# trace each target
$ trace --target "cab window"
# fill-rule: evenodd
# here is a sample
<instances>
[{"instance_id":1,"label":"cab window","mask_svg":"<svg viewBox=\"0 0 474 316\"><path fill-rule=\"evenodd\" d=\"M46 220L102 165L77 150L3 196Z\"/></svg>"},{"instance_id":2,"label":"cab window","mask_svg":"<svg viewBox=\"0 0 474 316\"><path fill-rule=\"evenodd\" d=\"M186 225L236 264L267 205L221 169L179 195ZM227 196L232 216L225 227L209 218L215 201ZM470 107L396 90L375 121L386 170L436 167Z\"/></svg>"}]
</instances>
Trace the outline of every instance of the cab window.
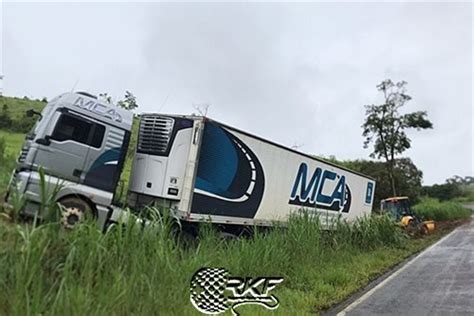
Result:
<instances>
[{"instance_id":1,"label":"cab window","mask_svg":"<svg viewBox=\"0 0 474 316\"><path fill-rule=\"evenodd\" d=\"M103 125L86 120L80 117L67 114L62 114L58 121L53 133L51 139L58 141L62 141L71 140L83 144L97 148L100 148L102 144L105 132L105 128Z\"/></svg>"}]
</instances>

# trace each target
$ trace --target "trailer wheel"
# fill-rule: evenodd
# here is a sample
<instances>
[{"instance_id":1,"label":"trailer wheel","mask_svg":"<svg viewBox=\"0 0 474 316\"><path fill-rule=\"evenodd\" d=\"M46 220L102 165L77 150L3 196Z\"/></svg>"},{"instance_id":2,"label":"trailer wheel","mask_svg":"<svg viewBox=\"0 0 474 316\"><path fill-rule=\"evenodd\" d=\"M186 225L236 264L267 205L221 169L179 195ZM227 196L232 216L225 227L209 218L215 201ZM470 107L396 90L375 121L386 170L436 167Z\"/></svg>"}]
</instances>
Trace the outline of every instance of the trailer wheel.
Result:
<instances>
[{"instance_id":1,"label":"trailer wheel","mask_svg":"<svg viewBox=\"0 0 474 316\"><path fill-rule=\"evenodd\" d=\"M92 214L92 211L90 206L87 202L80 198L76 197L72 197L66 198L58 202L62 206L61 211L61 219L60 219L62 226L68 229L73 229L79 224L85 221L86 217Z\"/></svg>"}]
</instances>

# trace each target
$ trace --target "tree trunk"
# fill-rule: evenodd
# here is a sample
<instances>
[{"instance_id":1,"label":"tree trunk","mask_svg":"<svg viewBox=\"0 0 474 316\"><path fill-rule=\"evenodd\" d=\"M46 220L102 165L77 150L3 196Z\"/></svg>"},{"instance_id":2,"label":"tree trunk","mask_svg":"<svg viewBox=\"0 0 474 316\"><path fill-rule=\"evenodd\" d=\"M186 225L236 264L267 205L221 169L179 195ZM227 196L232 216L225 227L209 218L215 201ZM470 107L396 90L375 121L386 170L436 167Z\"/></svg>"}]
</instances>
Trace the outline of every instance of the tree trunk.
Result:
<instances>
[{"instance_id":1,"label":"tree trunk","mask_svg":"<svg viewBox=\"0 0 474 316\"><path fill-rule=\"evenodd\" d=\"M387 169L390 181L393 197L397 196L395 183L395 179L393 173L393 164L391 161L387 161Z\"/></svg>"}]
</instances>

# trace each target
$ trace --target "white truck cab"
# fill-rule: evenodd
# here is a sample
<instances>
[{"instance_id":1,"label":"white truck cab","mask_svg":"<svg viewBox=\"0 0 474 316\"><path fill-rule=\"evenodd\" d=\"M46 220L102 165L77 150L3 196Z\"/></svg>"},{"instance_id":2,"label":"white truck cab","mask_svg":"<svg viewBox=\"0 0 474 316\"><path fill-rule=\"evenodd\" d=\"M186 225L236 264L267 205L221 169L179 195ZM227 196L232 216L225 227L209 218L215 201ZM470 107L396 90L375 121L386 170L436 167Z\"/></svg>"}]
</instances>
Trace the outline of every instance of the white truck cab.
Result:
<instances>
[{"instance_id":1,"label":"white truck cab","mask_svg":"<svg viewBox=\"0 0 474 316\"><path fill-rule=\"evenodd\" d=\"M6 203L13 190L25 197L26 201L23 213L32 216L36 215L41 199L41 193L39 167L43 168L45 174L46 190L51 193L55 187L60 188L54 199L66 207L83 213L88 209L94 213L103 224L107 216L124 163L129 142L133 119L133 114L129 111L100 101L95 97L87 93L79 92L77 93L65 93L51 100L39 115L39 119L31 131L26 137L18 161L17 168L14 170L6 199Z\"/></svg>"}]
</instances>

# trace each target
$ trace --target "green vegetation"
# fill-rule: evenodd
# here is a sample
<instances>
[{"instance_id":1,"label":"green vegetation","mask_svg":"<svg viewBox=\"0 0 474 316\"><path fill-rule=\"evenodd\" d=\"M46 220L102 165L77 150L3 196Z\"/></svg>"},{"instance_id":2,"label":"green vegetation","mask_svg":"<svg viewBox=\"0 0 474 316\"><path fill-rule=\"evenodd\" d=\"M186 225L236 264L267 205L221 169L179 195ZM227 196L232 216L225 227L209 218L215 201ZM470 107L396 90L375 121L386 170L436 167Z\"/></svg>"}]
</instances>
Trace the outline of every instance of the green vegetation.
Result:
<instances>
[{"instance_id":1,"label":"green vegetation","mask_svg":"<svg viewBox=\"0 0 474 316\"><path fill-rule=\"evenodd\" d=\"M134 117L130 142L123 171L122 172L119 185L116 190L115 203L124 205L126 202L126 193L128 186L135 150L137 142L139 123L138 117Z\"/></svg>"},{"instance_id":2,"label":"green vegetation","mask_svg":"<svg viewBox=\"0 0 474 316\"><path fill-rule=\"evenodd\" d=\"M33 109L37 111L41 111L47 103L45 101L35 100L31 100L27 98L20 98L14 97L0 96L0 110L2 110L6 104L7 105L8 111L12 120L18 120L24 117L25 112L29 109Z\"/></svg>"},{"instance_id":3,"label":"green vegetation","mask_svg":"<svg viewBox=\"0 0 474 316\"><path fill-rule=\"evenodd\" d=\"M432 197L444 201L456 199L457 201L465 203L468 202L474 202L474 177L470 176L462 177L458 176L454 176L454 177L447 179L444 184L436 184L431 186L427 186L423 187L423 194L427 196Z\"/></svg>"},{"instance_id":4,"label":"green vegetation","mask_svg":"<svg viewBox=\"0 0 474 316\"><path fill-rule=\"evenodd\" d=\"M0 201L3 201L2 197L6 189L12 171L15 167L15 162L22 145L25 137L25 133L29 131L37 118L27 118L24 113L29 109L33 109L41 112L46 103L38 100L30 100L26 98L20 98L0 96Z\"/></svg>"},{"instance_id":5,"label":"green vegetation","mask_svg":"<svg viewBox=\"0 0 474 316\"><path fill-rule=\"evenodd\" d=\"M374 209L380 208L380 200L393 196L392 195L391 181L385 163L381 161L365 160L363 159L340 161L333 156L328 158L324 157L321 157L322 159L339 165L372 177L376 182L374 201ZM393 175L399 196L408 196L411 201L417 201L421 194L422 190L422 176L423 174L409 158L396 158L393 163Z\"/></svg>"},{"instance_id":6,"label":"green vegetation","mask_svg":"<svg viewBox=\"0 0 474 316\"><path fill-rule=\"evenodd\" d=\"M310 314L337 303L376 277L391 266L436 240L440 235L431 236L425 239L409 240L388 217L364 218L352 226L340 222L336 231L322 231L317 219L307 215L292 219L287 229L275 229L264 234L256 232L251 238L242 238L225 242L208 226L202 227L198 245L185 247L174 238L170 238L171 225L166 219L159 224L142 229L136 225L118 226L103 235L93 224L87 223L68 233L54 223L38 226L16 226L0 221L0 266L5 267L0 270L0 314L96 315L109 314L143 314L184 315L197 314L189 301L189 282L195 271L202 267L225 267L233 276L283 276L285 281L273 292L280 300L281 306L275 313L282 315ZM243 306L238 311L253 314L273 314L260 306Z\"/></svg>"},{"instance_id":7,"label":"green vegetation","mask_svg":"<svg viewBox=\"0 0 474 316\"><path fill-rule=\"evenodd\" d=\"M2 130L0 130L0 138L3 138L5 141L5 156L15 157L19 154L20 150L25 138L25 134L21 133L16 133L8 131Z\"/></svg>"},{"instance_id":8,"label":"green vegetation","mask_svg":"<svg viewBox=\"0 0 474 316\"><path fill-rule=\"evenodd\" d=\"M33 109L40 112L47 103L37 100L30 100L26 98L20 99L20 98L0 96L0 129L7 130L14 132L21 133L27 133L31 129L35 122L37 118L33 117L26 117L26 110Z\"/></svg>"},{"instance_id":9,"label":"green vegetation","mask_svg":"<svg viewBox=\"0 0 474 316\"><path fill-rule=\"evenodd\" d=\"M23 142L24 138L24 134L15 133L11 133L0 130L0 201L7 186L10 179L11 172L15 167L16 162L16 158Z\"/></svg>"},{"instance_id":10,"label":"green vegetation","mask_svg":"<svg viewBox=\"0 0 474 316\"><path fill-rule=\"evenodd\" d=\"M378 91L382 93L384 100L383 104L375 105L373 104L365 105L366 111L366 115L365 120L362 126L363 130L362 134L365 138L364 147L368 148L369 144L373 143L373 150L370 156L384 159L390 181L392 192L391 196L397 196L397 192L396 180L394 176L395 162L395 157L401 154L411 147L411 141L405 131L412 128L418 130L433 128L432 123L428 120L426 111L419 111L402 114L399 112L412 98L407 94L406 81L402 81L395 83L390 79L386 79L376 86Z\"/></svg>"},{"instance_id":11,"label":"green vegetation","mask_svg":"<svg viewBox=\"0 0 474 316\"><path fill-rule=\"evenodd\" d=\"M464 208L460 203L452 201L448 201L440 202L439 200L431 198L422 198L420 203L419 203L412 208L416 213L423 218L428 220L443 221L457 220L464 219L468 219L472 214L471 210Z\"/></svg>"}]
</instances>

